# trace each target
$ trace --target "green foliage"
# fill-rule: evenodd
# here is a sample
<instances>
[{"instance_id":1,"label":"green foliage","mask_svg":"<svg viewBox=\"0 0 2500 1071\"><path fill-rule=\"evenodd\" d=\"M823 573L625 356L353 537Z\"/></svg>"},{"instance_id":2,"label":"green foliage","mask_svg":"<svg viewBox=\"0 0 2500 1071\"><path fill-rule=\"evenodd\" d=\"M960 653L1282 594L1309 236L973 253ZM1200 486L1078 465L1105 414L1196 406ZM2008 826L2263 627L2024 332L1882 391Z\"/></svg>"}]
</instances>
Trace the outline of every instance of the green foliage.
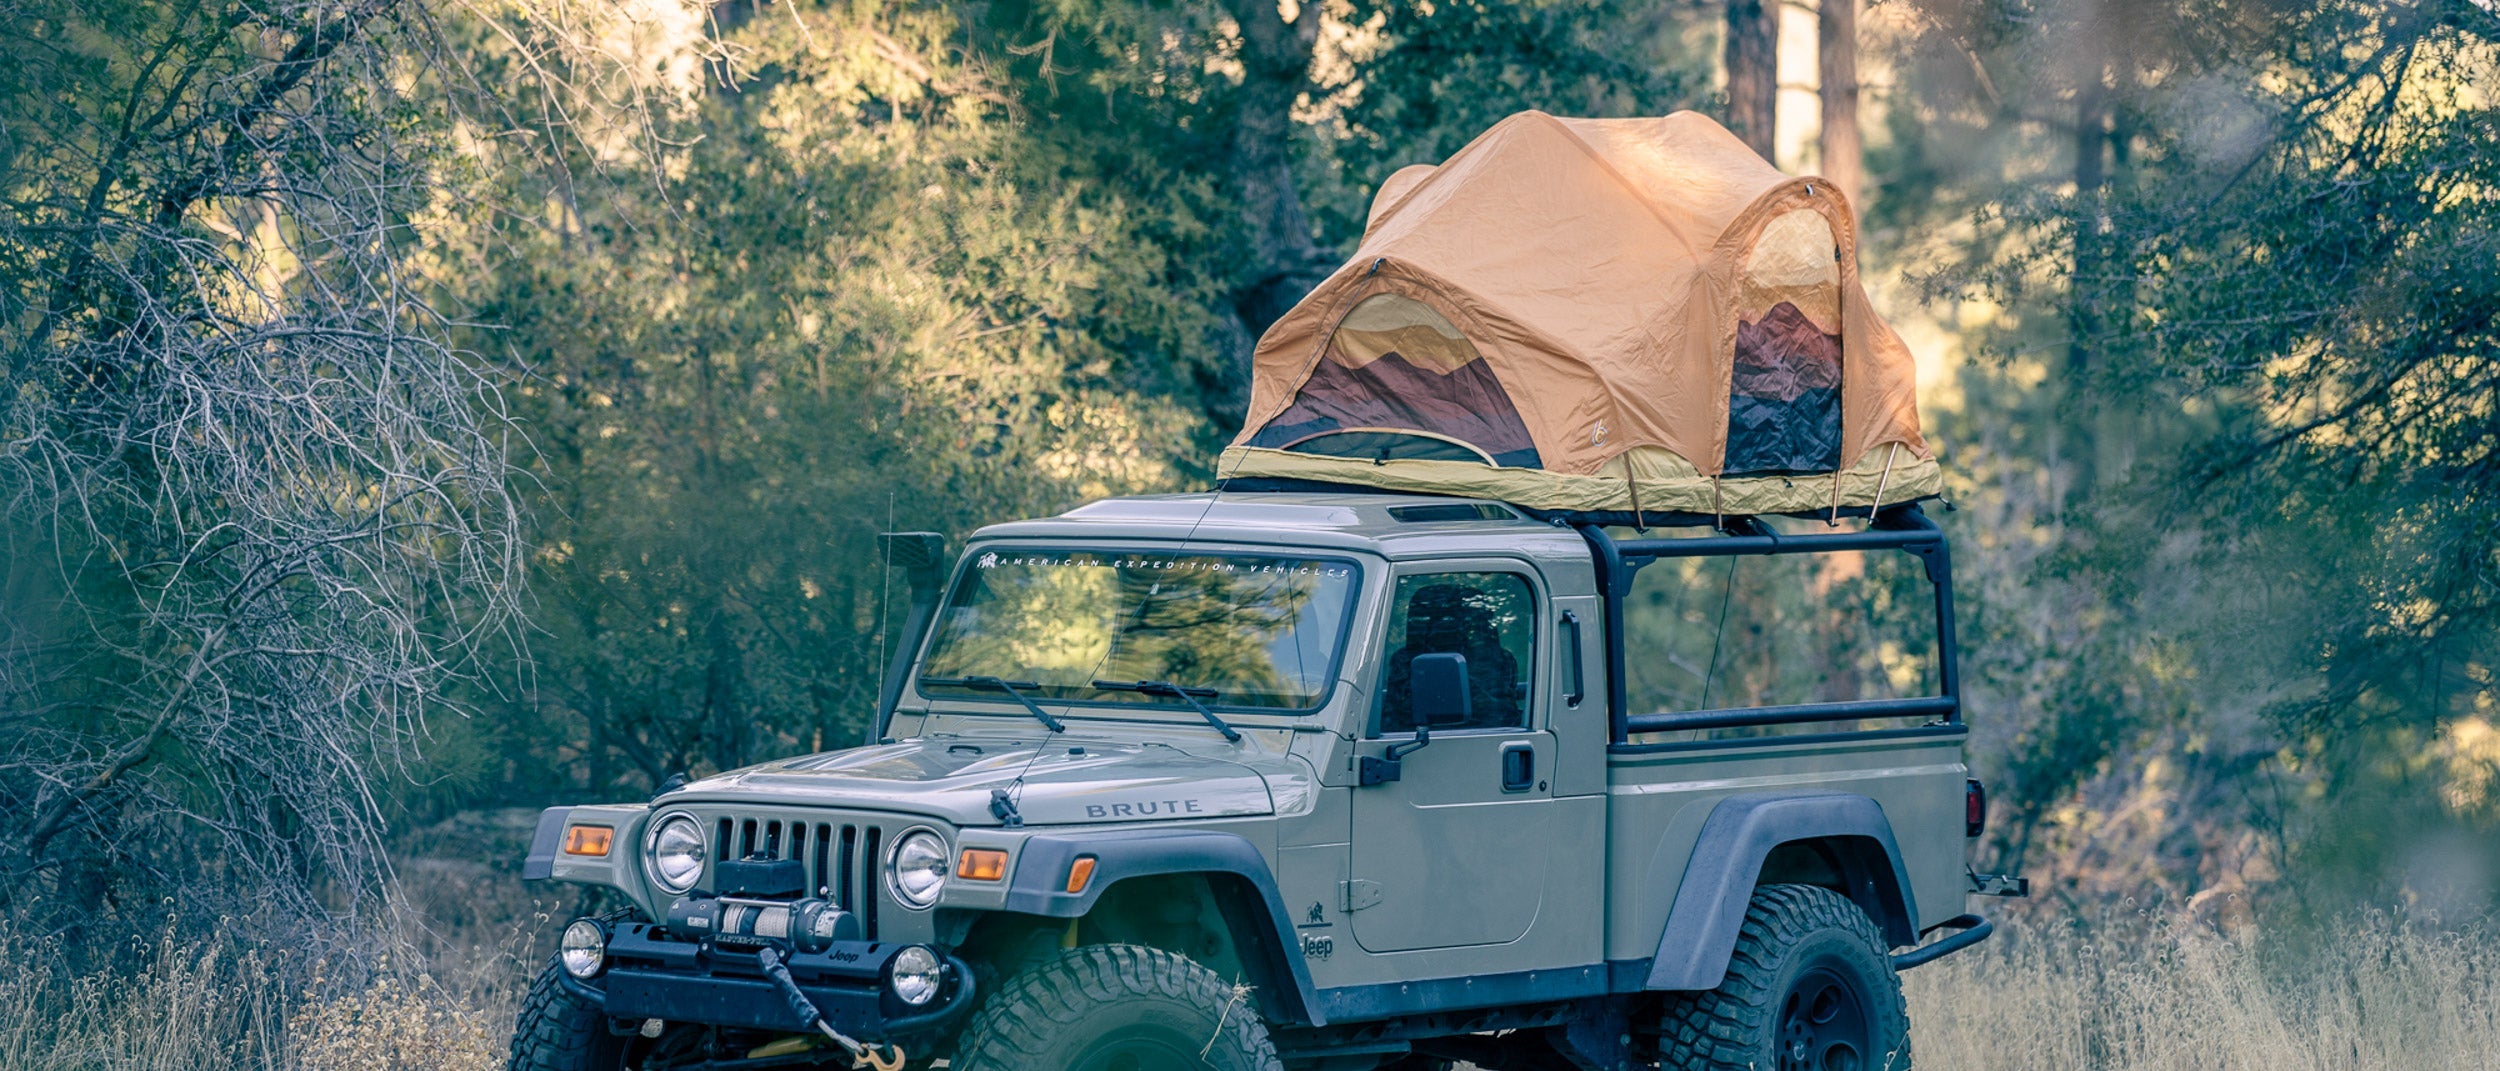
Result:
<instances>
[{"instance_id":1,"label":"green foliage","mask_svg":"<svg viewBox=\"0 0 2500 1071\"><path fill-rule=\"evenodd\" d=\"M2479 745L2492 710L2500 530L2494 528L2500 292L2490 268L2500 237L2500 118L2487 88L2500 73L2500 21L2486 4L2428 1L2307 5L1972 5L1938 26L1917 86L1937 132L1894 148L1895 177L1933 182L1956 159L1987 209L1967 284L2014 312L1993 340L2005 362L1968 385L2026 415L1991 428L1970 408L1947 425L2021 458L2053 489L2031 508L2056 534L2031 575L2039 586L1999 597L2065 604L2064 618L1999 630L2007 678L2052 679L2039 721L2009 749L2036 822L2077 789L2089 806L2121 810L2167 794L2194 819L2105 834L2143 842L2151 868L2184 891L2296 869L2324 903L2401 891L2441 903L2500 878L2500 858L2423 869L2454 835L2488 834L2500 820L2488 775L2500 756ZM2020 65L2054 41L2083 61ZM1918 207L1891 201L1890 219L1916 220ZM2069 155L2036 155L2063 137ZM2100 862L2139 875L2146 863Z\"/></svg>"},{"instance_id":2,"label":"green foliage","mask_svg":"<svg viewBox=\"0 0 2500 1071\"><path fill-rule=\"evenodd\" d=\"M795 749L856 743L868 721L890 611L902 600L876 565L875 532L900 528L963 532L977 524L1171 480L1173 460L1198 443L1181 365L1208 329L1156 232L1174 227L1174 212L1115 182L1070 181L1047 148L1037 154L983 68L948 57L956 27L939 11L892 13L807 5L766 10L680 47L711 51L724 79L648 103L647 158L605 164L577 152L553 173L499 165L505 183L469 220L471 238L433 272L482 325L474 343L520 369L513 417L534 442L541 537L535 567L545 637L533 645L530 682L507 726L542 742L515 750L548 767L581 769L593 792L648 785L680 769L729 767ZM511 204L549 204L548 219L504 215Z\"/></svg>"}]
</instances>

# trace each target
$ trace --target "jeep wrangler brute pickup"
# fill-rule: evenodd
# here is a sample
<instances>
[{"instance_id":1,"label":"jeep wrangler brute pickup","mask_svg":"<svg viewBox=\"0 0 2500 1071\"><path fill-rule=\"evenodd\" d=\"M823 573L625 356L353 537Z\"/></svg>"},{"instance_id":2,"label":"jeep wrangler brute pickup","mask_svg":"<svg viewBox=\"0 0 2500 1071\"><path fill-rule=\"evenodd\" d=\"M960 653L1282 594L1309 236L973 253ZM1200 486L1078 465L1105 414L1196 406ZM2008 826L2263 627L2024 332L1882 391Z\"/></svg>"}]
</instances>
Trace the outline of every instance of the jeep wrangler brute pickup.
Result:
<instances>
[{"instance_id":1,"label":"jeep wrangler brute pickup","mask_svg":"<svg viewBox=\"0 0 2500 1071\"><path fill-rule=\"evenodd\" d=\"M935 535L892 537L914 578L913 625L887 676L874 745L777 761L668 789L649 803L550 808L538 825L525 875L613 888L631 908L571 921L519 1017L511 1064L522 1071L947 1066L964 1071L1437 1068L1899 1069L1909 1065L1908 1023L1897 972L1982 940L1989 923L1962 910L1970 892L2019 893L2019 880L1973 874L1964 860L1985 808L1965 769L1946 538L1913 504L1833 527L1726 517L1642 533L1470 499L1392 493L1229 492L1113 500L976 533L948 577ZM1896 560L1933 590L1910 603L1931 631L1918 696L1649 712L1637 708L1639 576L1716 577L1678 567L1791 556ZM1702 590L1724 627L1726 593Z\"/></svg>"}]
</instances>

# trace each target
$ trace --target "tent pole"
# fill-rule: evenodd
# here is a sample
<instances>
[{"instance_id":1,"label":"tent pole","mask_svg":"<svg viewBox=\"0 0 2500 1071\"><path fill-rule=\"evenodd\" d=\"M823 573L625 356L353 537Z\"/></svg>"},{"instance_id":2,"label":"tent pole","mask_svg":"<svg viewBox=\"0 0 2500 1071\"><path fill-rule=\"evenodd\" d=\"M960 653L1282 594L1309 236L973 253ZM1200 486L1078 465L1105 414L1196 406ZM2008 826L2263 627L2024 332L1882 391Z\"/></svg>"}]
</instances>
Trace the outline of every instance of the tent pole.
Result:
<instances>
[{"instance_id":1,"label":"tent pole","mask_svg":"<svg viewBox=\"0 0 2500 1071\"><path fill-rule=\"evenodd\" d=\"M1881 498L1888 481L1889 471L1896 459L1901 445L1897 442L1891 444L1886 463L1880 475L1874 498L1870 504L1870 518L1882 505Z\"/></svg>"}]
</instances>

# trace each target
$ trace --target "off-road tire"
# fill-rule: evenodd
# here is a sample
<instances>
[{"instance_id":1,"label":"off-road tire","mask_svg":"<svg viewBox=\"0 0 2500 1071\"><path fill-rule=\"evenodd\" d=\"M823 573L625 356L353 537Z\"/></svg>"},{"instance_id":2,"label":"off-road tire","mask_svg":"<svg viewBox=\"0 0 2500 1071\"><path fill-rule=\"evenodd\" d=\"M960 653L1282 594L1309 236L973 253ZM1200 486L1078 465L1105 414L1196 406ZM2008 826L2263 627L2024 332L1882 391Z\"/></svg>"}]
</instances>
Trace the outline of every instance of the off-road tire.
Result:
<instances>
[{"instance_id":1,"label":"off-road tire","mask_svg":"<svg viewBox=\"0 0 2500 1071\"><path fill-rule=\"evenodd\" d=\"M617 1071L624 1066L627 1038L615 1036L608 1029L601 1009L573 995L557 976L562 966L552 963L533 981L515 1025L508 1066L511 1071Z\"/></svg>"},{"instance_id":2,"label":"off-road tire","mask_svg":"<svg viewBox=\"0 0 2500 1071\"><path fill-rule=\"evenodd\" d=\"M1755 890L1723 983L1713 991L1671 995L1666 1002L1660 1030L1661 1069L1671 1071L1908 1071L1911 1064L1906 1005L1881 932L1865 912L1841 894L1815 886L1775 883ZM1863 1026L1851 1030L1848 1017L1854 1011ZM1818 1007L1829 1011L1817 1026Z\"/></svg>"},{"instance_id":3,"label":"off-road tire","mask_svg":"<svg viewBox=\"0 0 2500 1071\"><path fill-rule=\"evenodd\" d=\"M1031 966L1007 980L966 1027L950 1066L957 1071L1283 1071L1283 1065L1250 996L1204 967L1178 954L1135 945L1092 945L1064 951Z\"/></svg>"}]
</instances>

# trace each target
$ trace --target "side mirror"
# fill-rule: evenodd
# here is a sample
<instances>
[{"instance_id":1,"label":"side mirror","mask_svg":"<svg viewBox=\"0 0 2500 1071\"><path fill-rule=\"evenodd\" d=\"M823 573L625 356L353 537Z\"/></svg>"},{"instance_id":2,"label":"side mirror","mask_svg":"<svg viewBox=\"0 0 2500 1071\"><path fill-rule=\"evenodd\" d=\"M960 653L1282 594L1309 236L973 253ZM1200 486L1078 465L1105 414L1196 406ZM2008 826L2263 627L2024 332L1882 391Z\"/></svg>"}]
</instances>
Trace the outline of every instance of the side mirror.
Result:
<instances>
[{"instance_id":1,"label":"side mirror","mask_svg":"<svg viewBox=\"0 0 2500 1071\"><path fill-rule=\"evenodd\" d=\"M1389 746L1382 757L1363 756L1358 767L1358 783L1365 787L1402 779L1402 758L1430 744L1430 728L1466 725L1472 714L1469 676L1465 657L1454 652L1418 655L1410 662L1408 688L1415 735L1413 741Z\"/></svg>"},{"instance_id":2,"label":"side mirror","mask_svg":"<svg viewBox=\"0 0 2500 1071\"><path fill-rule=\"evenodd\" d=\"M1435 653L1415 656L1410 663L1410 694L1413 717L1418 728L1458 726L1468 723L1472 715L1472 693L1465 655L1454 653Z\"/></svg>"}]
</instances>

